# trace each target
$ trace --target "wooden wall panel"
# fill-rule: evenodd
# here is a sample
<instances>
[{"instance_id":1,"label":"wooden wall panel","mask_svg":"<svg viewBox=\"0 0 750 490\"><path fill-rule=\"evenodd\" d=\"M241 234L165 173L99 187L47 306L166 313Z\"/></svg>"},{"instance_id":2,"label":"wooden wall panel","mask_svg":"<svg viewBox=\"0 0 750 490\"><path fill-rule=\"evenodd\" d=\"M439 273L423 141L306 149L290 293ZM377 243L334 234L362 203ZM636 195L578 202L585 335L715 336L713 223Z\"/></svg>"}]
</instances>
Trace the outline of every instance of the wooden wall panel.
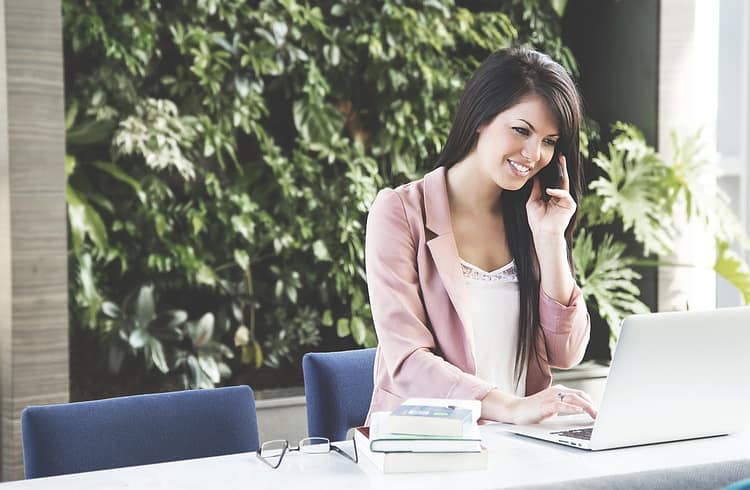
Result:
<instances>
[{"instance_id":1,"label":"wooden wall panel","mask_svg":"<svg viewBox=\"0 0 750 490\"><path fill-rule=\"evenodd\" d=\"M14 427L6 427L5 413L12 413L12 398L5 396L6 388L12 385L11 367L12 361L12 290L11 229L10 225L11 217L10 168L8 144L8 104L6 64L5 0L1 0L0 5L0 478L3 477L6 454L10 455L10 447L6 448L6 434L12 434Z\"/></svg>"},{"instance_id":2,"label":"wooden wall panel","mask_svg":"<svg viewBox=\"0 0 750 490\"><path fill-rule=\"evenodd\" d=\"M1 457L0 476L4 481L23 478L19 412L27 405L68 401L69 371L64 149L64 108L61 6L59 0L0 0L0 392L2 413L0 419Z\"/></svg>"}]
</instances>

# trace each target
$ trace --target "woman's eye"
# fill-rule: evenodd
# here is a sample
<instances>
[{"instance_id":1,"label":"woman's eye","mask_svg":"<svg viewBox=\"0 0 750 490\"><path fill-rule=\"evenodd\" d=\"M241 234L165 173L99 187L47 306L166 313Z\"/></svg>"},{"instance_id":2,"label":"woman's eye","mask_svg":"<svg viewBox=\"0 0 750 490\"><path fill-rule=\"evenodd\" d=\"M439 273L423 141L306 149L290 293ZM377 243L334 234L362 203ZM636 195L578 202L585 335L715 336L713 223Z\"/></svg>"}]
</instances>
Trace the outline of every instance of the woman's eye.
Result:
<instances>
[{"instance_id":1,"label":"woman's eye","mask_svg":"<svg viewBox=\"0 0 750 490\"><path fill-rule=\"evenodd\" d=\"M527 136L529 135L529 131L527 128L521 127L512 127L513 131L520 135Z\"/></svg>"},{"instance_id":2,"label":"woman's eye","mask_svg":"<svg viewBox=\"0 0 750 490\"><path fill-rule=\"evenodd\" d=\"M555 146L557 142L556 141L547 139L548 140L544 140L545 144L549 145L550 146Z\"/></svg>"}]
</instances>

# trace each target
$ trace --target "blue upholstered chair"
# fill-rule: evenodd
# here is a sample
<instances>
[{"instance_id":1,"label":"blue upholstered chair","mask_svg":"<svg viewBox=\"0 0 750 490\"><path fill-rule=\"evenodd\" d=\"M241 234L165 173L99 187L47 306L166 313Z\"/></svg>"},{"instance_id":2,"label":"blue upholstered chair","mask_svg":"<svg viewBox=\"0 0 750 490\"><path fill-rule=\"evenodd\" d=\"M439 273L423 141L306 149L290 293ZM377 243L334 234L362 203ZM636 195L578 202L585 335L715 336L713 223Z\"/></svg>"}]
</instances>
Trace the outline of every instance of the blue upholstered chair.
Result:
<instances>
[{"instance_id":1,"label":"blue upholstered chair","mask_svg":"<svg viewBox=\"0 0 750 490\"><path fill-rule=\"evenodd\" d=\"M24 461L26 479L63 474L253 451L259 448L259 440L253 391L246 385L222 388L131 396L92 401L44 406L29 406L22 412L21 421Z\"/></svg>"},{"instance_id":2,"label":"blue upholstered chair","mask_svg":"<svg viewBox=\"0 0 750 490\"><path fill-rule=\"evenodd\" d=\"M308 424L308 436L313 437L326 437L332 441L345 440L347 429L364 424L374 387L373 374L375 348L367 349L325 353L308 353L303 356L303 368Z\"/></svg>"}]
</instances>

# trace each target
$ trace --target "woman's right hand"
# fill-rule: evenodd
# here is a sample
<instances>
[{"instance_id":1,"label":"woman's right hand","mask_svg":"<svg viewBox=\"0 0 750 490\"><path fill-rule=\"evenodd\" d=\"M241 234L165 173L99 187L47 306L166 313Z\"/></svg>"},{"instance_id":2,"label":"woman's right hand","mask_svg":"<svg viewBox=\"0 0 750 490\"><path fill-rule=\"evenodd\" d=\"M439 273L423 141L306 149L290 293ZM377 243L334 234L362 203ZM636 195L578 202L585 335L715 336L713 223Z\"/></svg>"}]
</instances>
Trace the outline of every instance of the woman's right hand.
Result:
<instances>
[{"instance_id":1,"label":"woman's right hand","mask_svg":"<svg viewBox=\"0 0 750 490\"><path fill-rule=\"evenodd\" d=\"M533 395L514 399L509 406L512 423L519 424L529 424L538 423L558 414L568 414L587 413L593 419L597 418L598 410L594 405L590 396L585 391L569 388L561 384L557 384Z\"/></svg>"}]
</instances>

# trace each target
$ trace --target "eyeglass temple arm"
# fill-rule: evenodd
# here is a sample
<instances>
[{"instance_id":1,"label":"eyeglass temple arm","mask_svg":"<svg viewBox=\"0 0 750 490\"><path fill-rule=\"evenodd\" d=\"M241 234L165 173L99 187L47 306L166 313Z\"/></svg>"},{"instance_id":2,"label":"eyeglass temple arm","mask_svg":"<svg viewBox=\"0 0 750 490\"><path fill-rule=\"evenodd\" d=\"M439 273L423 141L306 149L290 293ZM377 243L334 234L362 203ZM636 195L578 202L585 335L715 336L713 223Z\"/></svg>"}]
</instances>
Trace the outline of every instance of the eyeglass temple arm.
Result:
<instances>
[{"instance_id":1,"label":"eyeglass temple arm","mask_svg":"<svg viewBox=\"0 0 750 490\"><path fill-rule=\"evenodd\" d=\"M354 456L353 457L341 448L333 444L330 445L331 448L340 454L357 463L358 463L358 455L356 442L353 436L351 440L352 443Z\"/></svg>"},{"instance_id":2,"label":"eyeglass temple arm","mask_svg":"<svg viewBox=\"0 0 750 490\"><path fill-rule=\"evenodd\" d=\"M282 450L282 452L276 464L272 464L269 460L261 455L261 447L256 452L256 457L273 469L278 469L288 449L288 440Z\"/></svg>"}]
</instances>

